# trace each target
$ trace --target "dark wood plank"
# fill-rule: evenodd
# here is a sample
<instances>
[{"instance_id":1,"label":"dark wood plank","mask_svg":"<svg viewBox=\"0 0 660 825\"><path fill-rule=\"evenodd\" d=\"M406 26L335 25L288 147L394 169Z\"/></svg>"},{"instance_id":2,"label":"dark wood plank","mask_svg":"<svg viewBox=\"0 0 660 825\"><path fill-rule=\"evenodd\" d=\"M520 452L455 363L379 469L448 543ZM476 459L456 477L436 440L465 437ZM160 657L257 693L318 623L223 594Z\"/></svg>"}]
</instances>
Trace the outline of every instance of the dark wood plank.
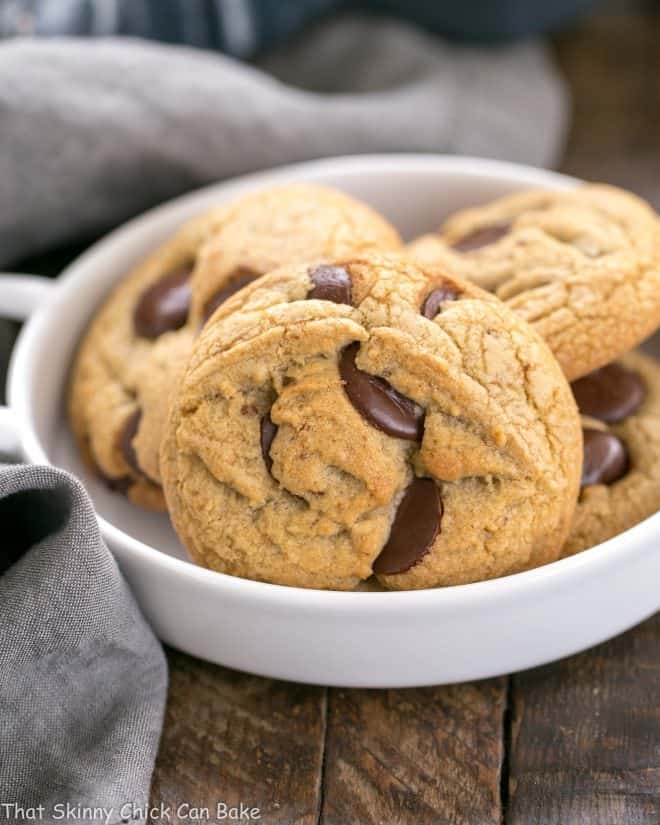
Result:
<instances>
[{"instance_id":1,"label":"dark wood plank","mask_svg":"<svg viewBox=\"0 0 660 825\"><path fill-rule=\"evenodd\" d=\"M170 806L170 823L190 822L190 817L184 810L177 814L177 807L182 804L209 808L213 815L218 801L234 807L243 804L260 809L261 821L270 825L316 825L318 819L325 721L326 690L269 680L241 674L169 651L170 688L162 739L152 786L152 805Z\"/></svg>"},{"instance_id":2,"label":"dark wood plank","mask_svg":"<svg viewBox=\"0 0 660 825\"><path fill-rule=\"evenodd\" d=\"M413 825L487 825L501 822L500 795L500 773L503 756L503 723L505 711L506 679L498 679L480 683L427 689L378 691L356 690L334 690L330 692L321 821L322 825Z\"/></svg>"},{"instance_id":3,"label":"dark wood plank","mask_svg":"<svg viewBox=\"0 0 660 825\"><path fill-rule=\"evenodd\" d=\"M512 739L509 757L509 804L507 822L513 825L583 825L658 825L660 817L660 615L632 631L591 651L556 664L514 676L512 690Z\"/></svg>"},{"instance_id":4,"label":"dark wood plank","mask_svg":"<svg viewBox=\"0 0 660 825\"><path fill-rule=\"evenodd\" d=\"M660 7L655 3L656 12L643 14L607 13L597 14L586 24L558 38L556 44L560 66L569 85L573 99L573 120L562 170L588 179L605 181L631 189L652 202L656 208L660 208L660 177L658 173L660 157Z\"/></svg>"}]
</instances>

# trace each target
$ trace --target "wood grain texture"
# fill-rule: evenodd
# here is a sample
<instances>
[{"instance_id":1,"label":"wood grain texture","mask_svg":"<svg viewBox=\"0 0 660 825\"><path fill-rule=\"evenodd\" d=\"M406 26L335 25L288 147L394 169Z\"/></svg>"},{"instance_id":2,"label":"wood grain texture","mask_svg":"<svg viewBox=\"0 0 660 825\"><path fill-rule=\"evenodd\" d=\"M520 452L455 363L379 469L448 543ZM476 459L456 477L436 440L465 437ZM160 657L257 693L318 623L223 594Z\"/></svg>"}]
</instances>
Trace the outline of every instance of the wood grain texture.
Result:
<instances>
[{"instance_id":1,"label":"wood grain texture","mask_svg":"<svg viewBox=\"0 0 660 825\"><path fill-rule=\"evenodd\" d=\"M510 778L507 823L514 825L569 825L580 823L599 825L657 825L660 819L660 615L632 631L587 653L513 677L512 700L512 736L509 757Z\"/></svg>"},{"instance_id":2,"label":"wood grain texture","mask_svg":"<svg viewBox=\"0 0 660 825\"><path fill-rule=\"evenodd\" d=\"M202 662L169 650L170 682L168 702L160 749L152 786L152 804L170 806L173 812L170 821L174 823L191 821L183 814L177 817L176 808L183 803L215 810L219 800L233 806L242 803L259 808L263 825L315 825L318 820L323 745L325 736L326 690L253 677Z\"/></svg>"},{"instance_id":3,"label":"wood grain texture","mask_svg":"<svg viewBox=\"0 0 660 825\"><path fill-rule=\"evenodd\" d=\"M656 12L638 13L602 13L595 15L585 24L559 37L556 42L556 51L561 69L568 83L573 99L573 119L562 171L592 180L604 181L631 189L660 209L660 42L660 6L655 3Z\"/></svg>"},{"instance_id":4,"label":"wood grain texture","mask_svg":"<svg viewBox=\"0 0 660 825\"><path fill-rule=\"evenodd\" d=\"M364 690L333 690L329 696L327 733L321 825L432 825L490 825L501 821L500 796L500 771L503 755L503 725L507 680L499 679L481 683L413 690L368 691Z\"/></svg>"}]
</instances>

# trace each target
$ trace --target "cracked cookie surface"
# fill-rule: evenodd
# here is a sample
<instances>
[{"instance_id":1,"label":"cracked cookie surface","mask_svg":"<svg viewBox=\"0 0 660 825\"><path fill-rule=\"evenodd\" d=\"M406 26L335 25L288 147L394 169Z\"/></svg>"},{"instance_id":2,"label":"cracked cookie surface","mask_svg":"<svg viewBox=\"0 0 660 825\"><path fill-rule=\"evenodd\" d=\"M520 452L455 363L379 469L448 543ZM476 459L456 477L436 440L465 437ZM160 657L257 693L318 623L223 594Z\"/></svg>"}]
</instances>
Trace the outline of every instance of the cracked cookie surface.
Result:
<instances>
[{"instance_id":1,"label":"cracked cookie surface","mask_svg":"<svg viewBox=\"0 0 660 825\"><path fill-rule=\"evenodd\" d=\"M567 191L531 191L514 194L485 205L460 211L449 217L437 235L425 235L408 246L411 253L426 263L437 263L491 291L534 326L548 343L570 381L574 380L628 352L660 325L660 224L654 211L642 199L614 187L594 184Z\"/></svg>"},{"instance_id":2,"label":"cracked cookie surface","mask_svg":"<svg viewBox=\"0 0 660 825\"><path fill-rule=\"evenodd\" d=\"M573 390L579 407L583 413L584 443L584 464L581 493L576 507L572 529L562 555L569 556L607 540L657 512L660 508L660 365L652 358L640 352L634 352L574 383Z\"/></svg>"},{"instance_id":3,"label":"cracked cookie surface","mask_svg":"<svg viewBox=\"0 0 660 825\"><path fill-rule=\"evenodd\" d=\"M581 430L576 406L561 370L542 339L506 306L467 281L417 265L402 255L343 256L332 264L280 268L248 286L217 309L197 340L168 419L161 448L163 481L172 523L194 561L212 569L247 578L302 587L352 589L375 572L382 585L394 589L422 588L476 581L522 570L557 559L568 532L578 489L582 451Z\"/></svg>"},{"instance_id":4,"label":"cracked cookie surface","mask_svg":"<svg viewBox=\"0 0 660 825\"><path fill-rule=\"evenodd\" d=\"M223 300L258 276L282 264L378 249L391 250L401 247L397 232L369 207L340 192L321 186L301 184L273 188L251 194L193 219L118 285L95 316L80 346L74 366L69 397L70 420L79 445L88 462L111 488L128 496L133 502L151 509L164 509L158 452L169 401L201 326Z\"/></svg>"}]
</instances>

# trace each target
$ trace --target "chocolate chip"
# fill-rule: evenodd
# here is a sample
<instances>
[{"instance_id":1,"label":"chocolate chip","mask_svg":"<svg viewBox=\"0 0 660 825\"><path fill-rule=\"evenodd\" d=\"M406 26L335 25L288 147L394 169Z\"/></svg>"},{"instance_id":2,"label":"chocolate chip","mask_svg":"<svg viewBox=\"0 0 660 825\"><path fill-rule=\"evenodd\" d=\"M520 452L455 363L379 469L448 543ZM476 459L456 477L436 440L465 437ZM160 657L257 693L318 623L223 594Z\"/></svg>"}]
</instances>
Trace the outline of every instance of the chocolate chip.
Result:
<instances>
[{"instance_id":1,"label":"chocolate chip","mask_svg":"<svg viewBox=\"0 0 660 825\"><path fill-rule=\"evenodd\" d=\"M355 361L360 343L354 343L345 348L340 356L339 369L348 398L359 413L374 426L391 436L412 441L422 441L424 427L424 412L418 405L392 388L384 379L364 372L357 368Z\"/></svg>"},{"instance_id":2,"label":"chocolate chip","mask_svg":"<svg viewBox=\"0 0 660 825\"><path fill-rule=\"evenodd\" d=\"M189 282L192 269L188 266L173 271L166 275L143 292L135 308L133 318L135 331L138 336L153 340L166 332L179 329L186 323L190 304L191 293Z\"/></svg>"},{"instance_id":3,"label":"chocolate chip","mask_svg":"<svg viewBox=\"0 0 660 825\"><path fill-rule=\"evenodd\" d=\"M406 572L421 560L429 550L440 531L443 508L435 482L428 478L415 478L406 491L397 509L388 540L373 565L374 573L389 575Z\"/></svg>"},{"instance_id":4,"label":"chocolate chip","mask_svg":"<svg viewBox=\"0 0 660 825\"><path fill-rule=\"evenodd\" d=\"M494 224L476 229L453 244L453 249L463 253L472 251L494 243L509 233L511 226L510 222Z\"/></svg>"},{"instance_id":5,"label":"chocolate chip","mask_svg":"<svg viewBox=\"0 0 660 825\"><path fill-rule=\"evenodd\" d=\"M307 298L329 301L340 304L351 304L351 282L349 273L344 267L338 266L320 265L309 272L310 278L314 285L308 294Z\"/></svg>"},{"instance_id":6,"label":"chocolate chip","mask_svg":"<svg viewBox=\"0 0 660 825\"><path fill-rule=\"evenodd\" d=\"M584 454L581 487L585 487L597 484L611 484L625 475L629 466L629 459L627 450L623 442L613 434L595 429L588 428L583 430L584 440Z\"/></svg>"},{"instance_id":7,"label":"chocolate chip","mask_svg":"<svg viewBox=\"0 0 660 825\"><path fill-rule=\"evenodd\" d=\"M142 477L144 474L139 465L133 444L133 440L138 430L142 413L138 407L126 420L118 437L118 448L129 467ZM113 477L106 474L97 466L96 473L110 491L126 495L131 486L135 483L135 478L128 475Z\"/></svg>"},{"instance_id":8,"label":"chocolate chip","mask_svg":"<svg viewBox=\"0 0 660 825\"><path fill-rule=\"evenodd\" d=\"M203 308L202 323L205 323L219 306L224 303L227 299L260 276L260 273L250 268L241 266L234 269L230 276L230 281L207 300Z\"/></svg>"},{"instance_id":9,"label":"chocolate chip","mask_svg":"<svg viewBox=\"0 0 660 825\"><path fill-rule=\"evenodd\" d=\"M432 321L441 309L444 303L457 300L461 294L455 286L447 282L430 292L424 301L421 310L421 314Z\"/></svg>"},{"instance_id":10,"label":"chocolate chip","mask_svg":"<svg viewBox=\"0 0 660 825\"><path fill-rule=\"evenodd\" d=\"M269 412L261 419L260 430L260 434L261 450L263 458L269 473L271 472L273 463L270 453L270 448L273 440L279 428L273 423Z\"/></svg>"},{"instance_id":11,"label":"chocolate chip","mask_svg":"<svg viewBox=\"0 0 660 825\"><path fill-rule=\"evenodd\" d=\"M128 491L134 482L134 479L128 476L114 477L114 478L106 475L99 470L98 475L110 491L124 495L127 495Z\"/></svg>"},{"instance_id":12,"label":"chocolate chip","mask_svg":"<svg viewBox=\"0 0 660 825\"><path fill-rule=\"evenodd\" d=\"M646 398L646 387L640 375L617 363L612 363L587 375L571 384L572 391L581 413L611 424L619 422L631 415L639 408Z\"/></svg>"},{"instance_id":13,"label":"chocolate chip","mask_svg":"<svg viewBox=\"0 0 660 825\"><path fill-rule=\"evenodd\" d=\"M127 464L139 475L143 474L138 462L137 455L133 445L133 440L138 430L142 413L139 408L127 418L119 437L119 448Z\"/></svg>"}]
</instances>

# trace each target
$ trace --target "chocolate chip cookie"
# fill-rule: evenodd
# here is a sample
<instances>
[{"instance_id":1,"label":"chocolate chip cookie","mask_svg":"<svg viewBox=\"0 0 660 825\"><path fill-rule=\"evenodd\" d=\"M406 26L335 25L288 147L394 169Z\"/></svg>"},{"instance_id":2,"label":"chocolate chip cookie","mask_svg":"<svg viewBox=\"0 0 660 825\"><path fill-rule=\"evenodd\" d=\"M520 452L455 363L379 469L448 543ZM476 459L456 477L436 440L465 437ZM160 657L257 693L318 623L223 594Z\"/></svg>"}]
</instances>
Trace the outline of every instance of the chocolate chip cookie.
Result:
<instances>
[{"instance_id":1,"label":"chocolate chip cookie","mask_svg":"<svg viewBox=\"0 0 660 825\"><path fill-rule=\"evenodd\" d=\"M71 424L82 451L110 488L126 494L133 502L152 509L164 509L158 454L169 399L201 326L223 300L260 275L281 264L326 258L374 249L392 250L401 247L397 233L386 221L362 203L327 187L300 184L275 188L253 194L192 220L134 271L112 293L93 320L83 340L74 367L69 403Z\"/></svg>"},{"instance_id":2,"label":"chocolate chip cookie","mask_svg":"<svg viewBox=\"0 0 660 825\"><path fill-rule=\"evenodd\" d=\"M568 384L543 340L503 303L466 281L418 266L400 254L340 257L336 262L280 268L223 302L201 332L172 405L161 448L161 471L172 523L193 559L208 568L256 580L313 588L351 589L374 573L386 588L404 589L456 584L505 575L556 559L567 536L578 490L582 455L581 423Z\"/></svg>"},{"instance_id":3,"label":"chocolate chip cookie","mask_svg":"<svg viewBox=\"0 0 660 825\"><path fill-rule=\"evenodd\" d=\"M625 530L660 510L660 367L654 359L639 352L635 352L582 378L571 386L583 418L584 436L584 460L581 484L582 488L576 509L572 530L562 555L570 555L593 546Z\"/></svg>"},{"instance_id":4,"label":"chocolate chip cookie","mask_svg":"<svg viewBox=\"0 0 660 825\"><path fill-rule=\"evenodd\" d=\"M437 235L424 236L411 244L410 251L422 261L438 263L490 290L535 327L548 343L570 381L606 364L629 351L660 325L660 224L654 211L642 200L626 192L606 185L585 185L573 190L560 192L530 191L511 195L484 206L463 210L450 217Z\"/></svg>"}]
</instances>

